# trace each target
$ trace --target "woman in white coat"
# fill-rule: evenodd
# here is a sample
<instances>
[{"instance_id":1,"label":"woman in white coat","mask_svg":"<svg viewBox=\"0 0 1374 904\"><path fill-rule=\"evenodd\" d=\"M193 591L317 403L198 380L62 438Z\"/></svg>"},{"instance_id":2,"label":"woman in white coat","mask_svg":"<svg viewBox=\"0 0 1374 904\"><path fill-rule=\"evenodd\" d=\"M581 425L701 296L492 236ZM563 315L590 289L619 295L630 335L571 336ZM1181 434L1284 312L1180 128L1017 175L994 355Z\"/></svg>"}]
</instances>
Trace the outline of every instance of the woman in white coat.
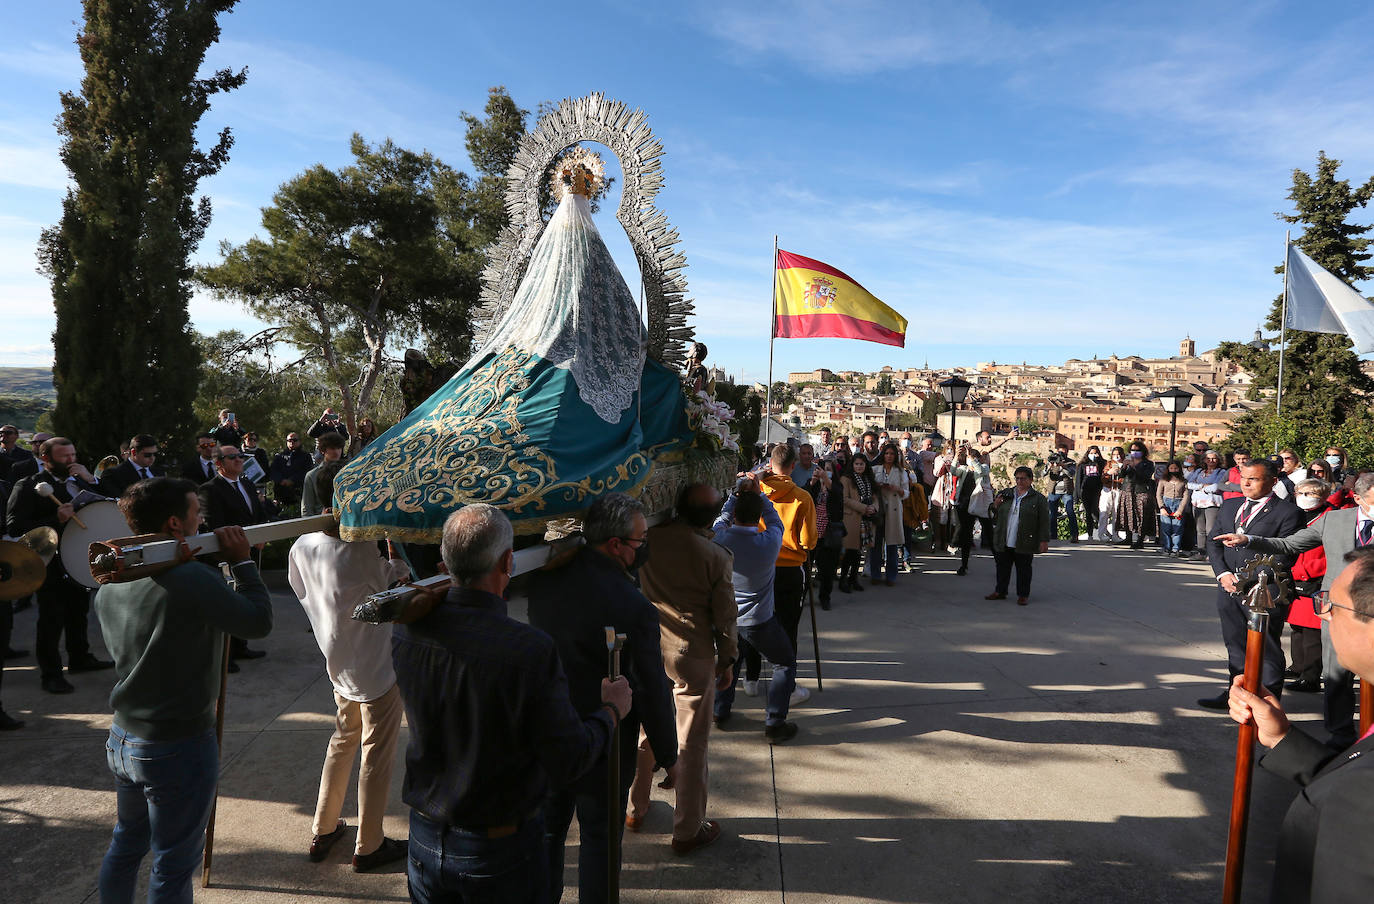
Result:
<instances>
[{"instance_id":1,"label":"woman in white coat","mask_svg":"<svg viewBox=\"0 0 1374 904\"><path fill-rule=\"evenodd\" d=\"M885 583L889 586L894 586L900 549L904 540L904 527L902 513L902 505L910 491L909 478L905 469L902 455L896 444L890 443L881 448L879 462L874 469L874 478L879 500L879 511L886 565Z\"/></svg>"}]
</instances>

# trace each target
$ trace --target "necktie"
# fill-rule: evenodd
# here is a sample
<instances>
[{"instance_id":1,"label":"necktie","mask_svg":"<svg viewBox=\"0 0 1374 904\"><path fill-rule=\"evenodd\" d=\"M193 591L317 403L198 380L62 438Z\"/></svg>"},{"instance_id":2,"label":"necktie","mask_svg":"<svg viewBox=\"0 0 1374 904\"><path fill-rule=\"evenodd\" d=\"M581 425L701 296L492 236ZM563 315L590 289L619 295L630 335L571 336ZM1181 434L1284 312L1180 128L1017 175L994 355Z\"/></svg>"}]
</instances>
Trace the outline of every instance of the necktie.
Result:
<instances>
[{"instance_id":1,"label":"necktie","mask_svg":"<svg viewBox=\"0 0 1374 904\"><path fill-rule=\"evenodd\" d=\"M1374 520L1366 520L1360 525L1359 540L1359 546L1363 547L1369 545L1374 537Z\"/></svg>"},{"instance_id":2,"label":"necktie","mask_svg":"<svg viewBox=\"0 0 1374 904\"><path fill-rule=\"evenodd\" d=\"M139 469L143 479L150 479L151 476L147 468L141 468Z\"/></svg>"}]
</instances>

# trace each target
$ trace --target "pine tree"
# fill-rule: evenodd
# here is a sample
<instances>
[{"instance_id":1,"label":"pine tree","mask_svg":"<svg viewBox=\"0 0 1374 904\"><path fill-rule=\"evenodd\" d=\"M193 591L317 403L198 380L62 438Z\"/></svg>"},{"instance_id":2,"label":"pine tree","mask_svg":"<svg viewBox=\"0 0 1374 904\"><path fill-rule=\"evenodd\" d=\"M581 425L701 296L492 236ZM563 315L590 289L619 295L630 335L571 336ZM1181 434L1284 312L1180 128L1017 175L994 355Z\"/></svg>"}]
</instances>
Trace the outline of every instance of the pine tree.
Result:
<instances>
[{"instance_id":1,"label":"pine tree","mask_svg":"<svg viewBox=\"0 0 1374 904\"><path fill-rule=\"evenodd\" d=\"M85 70L80 93L63 92L57 128L62 139L61 156L73 180L63 202L61 223L44 231L39 246L40 266L51 278L56 317L54 334L55 430L73 439L81 456L92 459L117 450L120 442L141 431L179 442L190 434L199 362L188 320L190 255L203 236L211 217L209 200L192 200L200 180L220 170L233 143L229 129L222 130L208 152L196 143L195 128L214 94L241 86L247 71L220 70L207 78L196 78L208 47L219 39L218 15L231 11L237 0L84 0L85 25L77 40Z\"/></svg>"},{"instance_id":2,"label":"pine tree","mask_svg":"<svg viewBox=\"0 0 1374 904\"><path fill-rule=\"evenodd\" d=\"M1276 445L1292 446L1302 452L1324 449L1346 422L1368 418L1369 394L1374 391L1374 382L1360 370L1359 362L1346 335L1288 330L1284 361L1283 412L1278 416L1272 406L1252 412L1237 422L1231 444L1267 452ZM1289 199L1293 203L1294 214L1276 213L1280 220L1306 227L1293 242L1318 264L1352 285L1374 276L1374 267L1368 266L1370 238L1364 237L1374 226L1349 224L1349 216L1374 198L1374 177L1353 190L1349 181L1336 179L1341 162L1319 152L1315 176L1295 168ZM1278 386L1278 350L1255 349L1244 343L1226 342L1218 350L1253 374L1252 392ZM1272 304L1265 326L1272 331L1281 330L1283 297L1281 292Z\"/></svg>"}]
</instances>

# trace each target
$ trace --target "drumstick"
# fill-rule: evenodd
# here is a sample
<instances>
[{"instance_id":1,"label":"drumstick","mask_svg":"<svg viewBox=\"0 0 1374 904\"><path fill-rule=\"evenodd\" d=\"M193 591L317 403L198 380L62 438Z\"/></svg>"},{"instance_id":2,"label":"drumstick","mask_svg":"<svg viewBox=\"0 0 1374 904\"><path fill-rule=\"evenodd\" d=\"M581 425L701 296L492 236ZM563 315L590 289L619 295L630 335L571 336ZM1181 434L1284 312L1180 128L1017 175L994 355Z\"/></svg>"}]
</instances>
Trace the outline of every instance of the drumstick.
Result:
<instances>
[{"instance_id":1,"label":"drumstick","mask_svg":"<svg viewBox=\"0 0 1374 904\"><path fill-rule=\"evenodd\" d=\"M49 499L60 508L64 503L56 497L53 485L45 483L38 483L35 487L35 491L39 496ZM71 518L83 530L87 528L73 509Z\"/></svg>"}]
</instances>

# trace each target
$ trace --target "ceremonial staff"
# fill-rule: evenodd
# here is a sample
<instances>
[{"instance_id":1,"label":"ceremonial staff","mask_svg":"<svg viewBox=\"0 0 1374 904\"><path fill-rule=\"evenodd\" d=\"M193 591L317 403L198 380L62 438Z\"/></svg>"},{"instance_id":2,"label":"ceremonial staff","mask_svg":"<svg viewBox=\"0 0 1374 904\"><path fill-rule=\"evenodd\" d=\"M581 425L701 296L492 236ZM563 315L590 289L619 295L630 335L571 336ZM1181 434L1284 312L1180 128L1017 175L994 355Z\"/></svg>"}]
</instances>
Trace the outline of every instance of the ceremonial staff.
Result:
<instances>
[{"instance_id":1,"label":"ceremonial staff","mask_svg":"<svg viewBox=\"0 0 1374 904\"><path fill-rule=\"evenodd\" d=\"M620 790L620 720L616 718L608 751L609 774L608 795L608 871L607 898L608 904L619 904L620 840L624 817L624 806L621 801ZM613 683L620 676L620 657L627 635L616 633L614 626L606 626L604 630L608 657L608 676Z\"/></svg>"},{"instance_id":2,"label":"ceremonial staff","mask_svg":"<svg viewBox=\"0 0 1374 904\"><path fill-rule=\"evenodd\" d=\"M810 613L818 692L823 691L821 662L819 650L819 636L816 613L814 593L814 579L809 561L806 567L806 578L808 602Z\"/></svg>"},{"instance_id":3,"label":"ceremonial staff","mask_svg":"<svg viewBox=\"0 0 1374 904\"><path fill-rule=\"evenodd\" d=\"M1242 686L1251 693L1258 693L1263 665L1263 653L1270 610L1292 598L1291 581L1273 556L1256 556L1236 571L1237 584L1236 595L1243 596L1247 614L1247 638ZM1223 891L1223 904L1240 904L1254 758L1254 748L1257 726L1252 720L1239 726ZM1279 595L1277 600L1270 591L1271 584L1278 587Z\"/></svg>"}]
</instances>

